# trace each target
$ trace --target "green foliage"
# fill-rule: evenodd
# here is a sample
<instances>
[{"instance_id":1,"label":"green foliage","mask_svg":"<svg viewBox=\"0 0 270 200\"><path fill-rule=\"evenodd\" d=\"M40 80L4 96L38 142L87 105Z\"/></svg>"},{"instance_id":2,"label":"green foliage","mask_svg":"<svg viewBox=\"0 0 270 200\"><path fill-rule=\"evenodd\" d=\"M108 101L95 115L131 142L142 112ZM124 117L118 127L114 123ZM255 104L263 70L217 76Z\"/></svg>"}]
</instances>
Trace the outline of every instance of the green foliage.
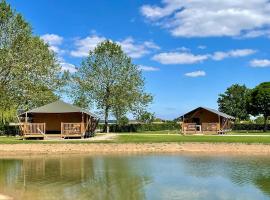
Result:
<instances>
[{"instance_id":1,"label":"green foliage","mask_svg":"<svg viewBox=\"0 0 270 200\"><path fill-rule=\"evenodd\" d=\"M240 120L244 120L248 119L249 116L247 110L247 100L248 90L245 85L242 85L234 84L226 90L224 94L220 94L218 100L219 109L220 111L235 117L236 119Z\"/></svg>"},{"instance_id":2,"label":"green foliage","mask_svg":"<svg viewBox=\"0 0 270 200\"><path fill-rule=\"evenodd\" d=\"M263 116L258 116L255 120L254 118L254 123L259 124L264 124L264 120L265 120ZM269 124L269 122L270 124L269 119L268 117L267 124Z\"/></svg>"},{"instance_id":3,"label":"green foliage","mask_svg":"<svg viewBox=\"0 0 270 200\"><path fill-rule=\"evenodd\" d=\"M129 121L129 119L125 116L121 117L121 118L117 120L117 124L121 126L123 126L128 125Z\"/></svg>"},{"instance_id":4,"label":"green foliage","mask_svg":"<svg viewBox=\"0 0 270 200\"><path fill-rule=\"evenodd\" d=\"M167 123L162 123L156 124L152 123L144 124L130 124L122 126L117 124L110 125L110 131L113 132L136 132L153 131L171 130L180 130L180 126L178 123L172 122L165 122Z\"/></svg>"},{"instance_id":5,"label":"green foliage","mask_svg":"<svg viewBox=\"0 0 270 200\"><path fill-rule=\"evenodd\" d=\"M270 82L264 82L255 87L250 93L248 97L248 110L251 115L255 116L259 115L263 115L264 119L264 126L265 132L267 129L267 119L270 115Z\"/></svg>"},{"instance_id":6,"label":"green foliage","mask_svg":"<svg viewBox=\"0 0 270 200\"><path fill-rule=\"evenodd\" d=\"M61 73L60 67L56 60L53 52L49 50L48 45L38 37L33 35L31 27L20 14L16 13L4 0L0 1L0 86L0 116L6 121L8 115L18 108L23 109L27 109L43 105L59 98L56 94L60 92L65 83L66 73Z\"/></svg>"},{"instance_id":7,"label":"green foliage","mask_svg":"<svg viewBox=\"0 0 270 200\"><path fill-rule=\"evenodd\" d=\"M73 97L76 103L80 105L80 102L94 104L96 108L103 111L105 121L105 125L107 128L109 115L113 115L118 121L129 112L135 112L144 108L152 101L152 97L144 92L144 80L140 71L136 65L132 64L131 59L124 53L119 45L108 40L99 44L94 50L89 52L89 56L83 61L81 66L73 78L74 78L75 86L77 92L75 92Z\"/></svg>"},{"instance_id":8,"label":"green foliage","mask_svg":"<svg viewBox=\"0 0 270 200\"><path fill-rule=\"evenodd\" d=\"M263 131L265 129L265 125L263 124L258 124L246 123L242 123L240 124L234 124L232 127L232 129L238 131L242 130L249 131ZM269 123L266 127L266 130L270 130L270 126Z\"/></svg>"},{"instance_id":9,"label":"green foliage","mask_svg":"<svg viewBox=\"0 0 270 200\"><path fill-rule=\"evenodd\" d=\"M153 122L155 118L154 113L146 112L148 111L144 111L140 113L139 112L139 116L137 116L137 120L143 123L151 123Z\"/></svg>"}]
</instances>

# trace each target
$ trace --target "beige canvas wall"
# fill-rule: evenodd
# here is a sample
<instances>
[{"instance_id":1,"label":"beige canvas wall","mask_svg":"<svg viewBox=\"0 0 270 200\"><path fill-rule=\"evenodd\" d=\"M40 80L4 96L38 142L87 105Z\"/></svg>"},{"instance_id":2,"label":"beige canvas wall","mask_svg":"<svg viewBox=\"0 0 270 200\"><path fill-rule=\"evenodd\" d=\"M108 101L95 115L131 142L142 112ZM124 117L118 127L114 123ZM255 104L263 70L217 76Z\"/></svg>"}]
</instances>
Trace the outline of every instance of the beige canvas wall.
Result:
<instances>
[{"instance_id":1,"label":"beige canvas wall","mask_svg":"<svg viewBox=\"0 0 270 200\"><path fill-rule=\"evenodd\" d=\"M46 123L46 131L60 131L61 129L61 122L68 123L78 123L82 122L82 113L58 113L60 114L54 113L49 113L51 114L43 113L34 113L36 114L32 114L33 123ZM86 116L84 113L84 122L86 122Z\"/></svg>"}]
</instances>

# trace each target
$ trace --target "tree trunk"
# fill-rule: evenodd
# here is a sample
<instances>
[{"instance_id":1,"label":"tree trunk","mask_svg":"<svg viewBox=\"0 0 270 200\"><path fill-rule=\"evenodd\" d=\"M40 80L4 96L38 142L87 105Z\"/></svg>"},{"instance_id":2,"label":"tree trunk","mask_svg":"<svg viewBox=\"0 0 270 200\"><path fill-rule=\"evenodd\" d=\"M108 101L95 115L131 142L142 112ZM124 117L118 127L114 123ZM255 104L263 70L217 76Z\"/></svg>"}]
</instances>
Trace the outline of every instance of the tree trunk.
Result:
<instances>
[{"instance_id":1,"label":"tree trunk","mask_svg":"<svg viewBox=\"0 0 270 200\"><path fill-rule=\"evenodd\" d=\"M267 118L269 117L264 115L264 130L262 131L266 132L267 130Z\"/></svg>"},{"instance_id":2,"label":"tree trunk","mask_svg":"<svg viewBox=\"0 0 270 200\"><path fill-rule=\"evenodd\" d=\"M109 133L109 129L108 118L109 108L107 105L105 108L105 132L108 133Z\"/></svg>"}]
</instances>

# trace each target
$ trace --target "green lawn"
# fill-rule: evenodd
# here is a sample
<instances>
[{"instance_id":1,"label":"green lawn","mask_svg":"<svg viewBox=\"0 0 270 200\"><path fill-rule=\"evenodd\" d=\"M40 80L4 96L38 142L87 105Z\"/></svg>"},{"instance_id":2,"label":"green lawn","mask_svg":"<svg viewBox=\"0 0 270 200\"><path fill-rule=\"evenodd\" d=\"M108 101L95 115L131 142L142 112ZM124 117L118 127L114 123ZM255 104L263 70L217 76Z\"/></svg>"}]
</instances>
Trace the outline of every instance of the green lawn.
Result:
<instances>
[{"instance_id":1,"label":"green lawn","mask_svg":"<svg viewBox=\"0 0 270 200\"><path fill-rule=\"evenodd\" d=\"M123 143L150 143L173 142L202 142L219 143L223 142L224 143L259 143L270 144L270 132L266 133L260 132L252 132L248 133L242 132L236 132L228 133L225 135L188 135L184 136L179 134L179 131L146 131L148 132L136 133L119 133L115 140L101 140L97 141L85 140L75 140L69 139L57 141L49 140L22 140L18 137L6 137L4 136L0 137L0 144L29 144L44 143L48 144L63 143ZM262 134L264 136L258 136ZM98 135L103 135L102 133ZM235 136L240 135L242 136Z\"/></svg>"},{"instance_id":2,"label":"green lawn","mask_svg":"<svg viewBox=\"0 0 270 200\"><path fill-rule=\"evenodd\" d=\"M221 143L249 143L247 144L254 143L259 143L270 144L270 137L260 136L224 136L220 135L206 136L193 136L171 135L162 135L134 134L130 134L128 135L120 135L117 140L119 140L116 142L125 143L151 143L172 142L181 142L179 143L188 142L200 142Z\"/></svg>"}]
</instances>

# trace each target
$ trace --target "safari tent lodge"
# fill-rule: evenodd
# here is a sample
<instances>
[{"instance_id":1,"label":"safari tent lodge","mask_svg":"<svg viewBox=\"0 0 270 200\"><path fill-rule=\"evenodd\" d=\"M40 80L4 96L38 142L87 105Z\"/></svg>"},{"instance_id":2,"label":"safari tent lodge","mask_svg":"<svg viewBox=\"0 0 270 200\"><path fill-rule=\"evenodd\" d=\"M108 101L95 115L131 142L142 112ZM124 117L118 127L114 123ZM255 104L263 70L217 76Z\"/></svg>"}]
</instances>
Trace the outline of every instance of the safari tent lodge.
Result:
<instances>
[{"instance_id":1,"label":"safari tent lodge","mask_svg":"<svg viewBox=\"0 0 270 200\"><path fill-rule=\"evenodd\" d=\"M222 112L212 109L204 107L199 107L181 116L180 118L182 126L181 126L183 135L184 134L188 134L205 133L203 134L212 133L223 133L227 132L231 130L231 126L235 118Z\"/></svg>"},{"instance_id":2,"label":"safari tent lodge","mask_svg":"<svg viewBox=\"0 0 270 200\"><path fill-rule=\"evenodd\" d=\"M84 138L92 136L98 123L98 118L96 115L76 106L69 104L60 100L55 102L30 110L19 115L20 125L20 129L22 133L23 138L43 138L43 139L51 134L58 134L62 138Z\"/></svg>"}]
</instances>

